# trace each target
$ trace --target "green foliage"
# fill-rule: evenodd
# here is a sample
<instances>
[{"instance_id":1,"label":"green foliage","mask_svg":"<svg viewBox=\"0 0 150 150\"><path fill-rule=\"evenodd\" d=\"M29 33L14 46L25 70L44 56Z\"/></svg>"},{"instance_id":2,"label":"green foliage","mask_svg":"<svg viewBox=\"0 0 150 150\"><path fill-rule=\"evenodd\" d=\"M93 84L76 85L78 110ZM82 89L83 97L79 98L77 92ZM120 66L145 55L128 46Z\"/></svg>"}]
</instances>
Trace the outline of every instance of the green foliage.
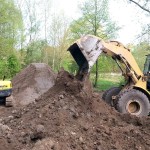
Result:
<instances>
[{"instance_id":1,"label":"green foliage","mask_svg":"<svg viewBox=\"0 0 150 150\"><path fill-rule=\"evenodd\" d=\"M118 30L116 23L111 20L109 15L108 6L109 0L85 0L80 6L81 16L77 19L72 22L68 30L69 19L66 18L63 13L61 15L56 13L53 15L46 9L43 11L38 11L38 2L30 0L25 1L25 5L22 9L22 11L15 6L14 0L0 0L0 79L5 75L9 78L13 76L21 69L21 64L23 67L33 62L43 62L48 64L56 71L63 67L67 70L74 74L78 71L78 67L76 63L72 60L70 55L67 49L71 42L86 34L92 34L104 39L115 38ZM143 42L134 47L133 54L141 69L143 70L145 59L145 55L149 53L150 48L149 41L149 25L143 29ZM108 73L113 72L118 73L119 69L114 60L108 56L102 55L101 56L98 63L99 73ZM102 78L106 84L114 81L105 82L106 78L102 75L98 81L103 82ZM25 20L24 25L27 27L23 30L22 12ZM93 75L96 71L96 66L94 66L91 71ZM43 16L42 20L38 17L39 13L44 13L39 17ZM41 32L45 35L39 36ZM19 0L16 1L16 3L20 1ZM138 1L142 3L142 0ZM145 5L147 9L148 5ZM41 39L45 37L45 40ZM43 29L41 29L41 24L42 26Z\"/></svg>"},{"instance_id":2,"label":"green foliage","mask_svg":"<svg viewBox=\"0 0 150 150\"><path fill-rule=\"evenodd\" d=\"M21 65L18 59L15 54L13 54L10 56L9 57L7 61L7 67L9 71L9 77L12 77L16 75L16 73L18 73L21 69Z\"/></svg>"},{"instance_id":3,"label":"green foliage","mask_svg":"<svg viewBox=\"0 0 150 150\"><path fill-rule=\"evenodd\" d=\"M7 64L7 60L5 59L1 59L0 62L0 78L1 80L4 76L5 75L9 74L8 73Z\"/></svg>"},{"instance_id":4,"label":"green foliage","mask_svg":"<svg viewBox=\"0 0 150 150\"><path fill-rule=\"evenodd\" d=\"M19 67L19 62L17 59L17 57L15 51L17 45L20 37L20 32L23 28L23 25L21 12L15 5L14 1L12 0L0 0L0 78L3 78L4 74L7 78L11 77L16 74L19 70L18 65Z\"/></svg>"},{"instance_id":5,"label":"green foliage","mask_svg":"<svg viewBox=\"0 0 150 150\"><path fill-rule=\"evenodd\" d=\"M69 62L68 66L69 64L68 68L68 71L74 74L76 74L79 68L75 61L70 61L72 62Z\"/></svg>"},{"instance_id":6,"label":"green foliage","mask_svg":"<svg viewBox=\"0 0 150 150\"><path fill-rule=\"evenodd\" d=\"M124 77L119 73L113 73L115 74L109 73L100 73L98 80L98 81L97 85L96 90L101 91L106 90L112 87L120 86L125 84ZM91 74L90 78L92 82L93 80L94 82L94 74Z\"/></svg>"},{"instance_id":7,"label":"green foliage","mask_svg":"<svg viewBox=\"0 0 150 150\"><path fill-rule=\"evenodd\" d=\"M119 83L114 81L109 81L105 79L102 79L98 80L97 88L95 88L99 91L103 91L107 90L112 87L116 87L119 86Z\"/></svg>"},{"instance_id":8,"label":"green foliage","mask_svg":"<svg viewBox=\"0 0 150 150\"><path fill-rule=\"evenodd\" d=\"M120 72L120 70L116 63L110 56L102 55L101 55L98 60L98 63L99 73L105 73L116 72ZM96 64L95 64L92 69L91 71L93 74L96 70Z\"/></svg>"},{"instance_id":9,"label":"green foliage","mask_svg":"<svg viewBox=\"0 0 150 150\"><path fill-rule=\"evenodd\" d=\"M139 66L141 70L143 70L145 61L146 59L146 55L149 54L150 54L150 47L149 43L145 42L143 42L135 46L133 51L133 55Z\"/></svg>"},{"instance_id":10,"label":"green foliage","mask_svg":"<svg viewBox=\"0 0 150 150\"><path fill-rule=\"evenodd\" d=\"M72 39L76 39L84 35L89 34L95 35L100 37L104 39L109 39L113 37L115 37L116 33L117 30L119 29L114 22L110 19L108 11L108 0L87 0L81 4L80 8L82 15L79 19L73 21L70 27L70 28L72 35Z\"/></svg>"},{"instance_id":11,"label":"green foliage","mask_svg":"<svg viewBox=\"0 0 150 150\"><path fill-rule=\"evenodd\" d=\"M71 40L76 39L82 36L87 34L91 34L99 37L103 39L109 39L116 36L116 31L119 29L114 22L110 19L108 9L108 0L84 0L86 1L81 4L80 8L82 15L80 18L72 22L71 27L70 25L71 36ZM96 74L95 81L95 87L97 84L99 68L97 65L99 64L98 60L96 63L95 69L94 69ZM102 66L104 64L100 64L103 69L106 66ZM103 56L102 58L104 58Z\"/></svg>"},{"instance_id":12,"label":"green foliage","mask_svg":"<svg viewBox=\"0 0 150 150\"><path fill-rule=\"evenodd\" d=\"M23 29L22 28L22 18L21 13L16 7L13 0L0 0L0 33L0 56L2 57L9 56L9 53L14 50L16 43L17 45L18 34L19 30Z\"/></svg>"},{"instance_id":13,"label":"green foliage","mask_svg":"<svg viewBox=\"0 0 150 150\"><path fill-rule=\"evenodd\" d=\"M26 65L27 65L34 62L42 62L43 56L42 58L43 54L43 49L46 44L46 42L42 40L40 41L41 40L37 41L34 41L29 44L26 49L26 53L25 60L24 60Z\"/></svg>"},{"instance_id":14,"label":"green foliage","mask_svg":"<svg viewBox=\"0 0 150 150\"><path fill-rule=\"evenodd\" d=\"M1 80L5 75L7 79L8 78L11 78L17 74L15 73L18 73L20 71L21 67L20 61L18 59L16 55L17 54L11 54L8 58L4 59L1 59L0 62L0 76Z\"/></svg>"}]
</instances>

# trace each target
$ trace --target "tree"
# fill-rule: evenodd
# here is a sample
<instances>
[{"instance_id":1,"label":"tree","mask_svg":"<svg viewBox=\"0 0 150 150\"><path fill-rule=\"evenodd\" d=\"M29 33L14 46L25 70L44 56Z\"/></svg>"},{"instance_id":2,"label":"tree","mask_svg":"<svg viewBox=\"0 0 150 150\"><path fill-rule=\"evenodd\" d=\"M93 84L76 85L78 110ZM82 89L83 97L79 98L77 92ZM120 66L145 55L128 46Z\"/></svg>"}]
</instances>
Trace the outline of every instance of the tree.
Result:
<instances>
[{"instance_id":1,"label":"tree","mask_svg":"<svg viewBox=\"0 0 150 150\"><path fill-rule=\"evenodd\" d=\"M149 43L144 41L144 42L139 43L138 45L134 46L134 50L133 53L134 57L136 60L141 70L143 70L146 57L146 55L148 55L150 51L150 44Z\"/></svg>"},{"instance_id":2,"label":"tree","mask_svg":"<svg viewBox=\"0 0 150 150\"><path fill-rule=\"evenodd\" d=\"M27 65L34 62L42 62L43 58L42 59L43 53L43 49L46 44L44 40L35 40L37 41L33 41L26 47L25 51L26 50L25 60L24 60L26 65Z\"/></svg>"},{"instance_id":3,"label":"tree","mask_svg":"<svg viewBox=\"0 0 150 150\"><path fill-rule=\"evenodd\" d=\"M72 33L71 37L72 39L76 39L86 34L91 34L97 36L98 36L103 39L109 39L115 37L116 33L116 32L119 28L116 26L115 22L111 21L108 10L108 0L85 0L87 1L83 2L80 8L82 16L78 19L74 21L73 22L70 27L71 33ZM97 86L98 74L98 60L96 63L96 72L95 83L95 87Z\"/></svg>"},{"instance_id":4,"label":"tree","mask_svg":"<svg viewBox=\"0 0 150 150\"><path fill-rule=\"evenodd\" d=\"M141 42L146 42L150 44L150 24L146 24L148 25L144 26L142 32L139 36Z\"/></svg>"},{"instance_id":5,"label":"tree","mask_svg":"<svg viewBox=\"0 0 150 150\"><path fill-rule=\"evenodd\" d=\"M50 20L51 18L51 11L50 13L51 7L51 0L43 0L43 8L42 9L44 10L43 15L44 21L43 19L44 25L44 35L45 41L47 41L48 31L49 22L52 20Z\"/></svg>"},{"instance_id":6,"label":"tree","mask_svg":"<svg viewBox=\"0 0 150 150\"><path fill-rule=\"evenodd\" d=\"M139 1L133 0L129 0L129 2L133 3L140 8L146 12L150 14L150 6L149 8L150 4L150 1L148 0L137 0Z\"/></svg>"},{"instance_id":7,"label":"tree","mask_svg":"<svg viewBox=\"0 0 150 150\"><path fill-rule=\"evenodd\" d=\"M142 10L147 13L146 16L149 17L150 17L150 1L148 0L137 0L139 1L135 0L127 0L130 2L134 4ZM149 39L150 35L150 24L148 23L149 24L145 24L143 27L142 33L140 34L138 38L140 38L141 41L145 41L150 42L150 37ZM142 21L143 23L143 20Z\"/></svg>"},{"instance_id":8,"label":"tree","mask_svg":"<svg viewBox=\"0 0 150 150\"><path fill-rule=\"evenodd\" d=\"M47 38L49 45L50 43L49 53L51 53L51 55L49 55L49 61L53 61L51 63L53 70L58 70L62 65L63 60L66 58L66 53L67 53L66 49L68 48L68 33L69 35L68 28L68 23L67 19L64 15L63 12L60 16L60 14L53 14L52 18L52 22L49 27L49 38Z\"/></svg>"},{"instance_id":9,"label":"tree","mask_svg":"<svg viewBox=\"0 0 150 150\"><path fill-rule=\"evenodd\" d=\"M38 2L39 1L25 0L25 6L26 20L25 24L27 29L26 32L27 30L27 37L29 37L29 39L28 43L38 40L39 33L40 29L40 21L38 16L37 18L38 12L37 14L38 10L37 12L38 6L37 8Z\"/></svg>"},{"instance_id":10,"label":"tree","mask_svg":"<svg viewBox=\"0 0 150 150\"><path fill-rule=\"evenodd\" d=\"M13 0L0 0L0 75L1 79L5 74L6 77L10 77L11 76L15 73L13 70L13 69L17 70L16 68L10 67L10 61L12 65L12 54L14 58L15 56L16 58L16 47L17 47L21 37L20 33L23 28L23 24L21 11L17 8Z\"/></svg>"},{"instance_id":11,"label":"tree","mask_svg":"<svg viewBox=\"0 0 150 150\"><path fill-rule=\"evenodd\" d=\"M0 58L9 56L10 53L14 50L18 40L19 31L22 30L22 24L23 26L22 20L22 16L20 11L15 5L13 0L0 0L0 33Z\"/></svg>"},{"instance_id":12,"label":"tree","mask_svg":"<svg viewBox=\"0 0 150 150\"><path fill-rule=\"evenodd\" d=\"M9 74L8 73L7 65L7 61L6 58L2 58L0 61L0 78L2 79L4 76L5 75Z\"/></svg>"},{"instance_id":13,"label":"tree","mask_svg":"<svg viewBox=\"0 0 150 150\"><path fill-rule=\"evenodd\" d=\"M15 54L11 54L13 55L10 55L7 61L7 65L9 72L9 77L14 77L12 76L16 75L16 73L18 73L20 71L21 67L21 65L16 55Z\"/></svg>"}]
</instances>

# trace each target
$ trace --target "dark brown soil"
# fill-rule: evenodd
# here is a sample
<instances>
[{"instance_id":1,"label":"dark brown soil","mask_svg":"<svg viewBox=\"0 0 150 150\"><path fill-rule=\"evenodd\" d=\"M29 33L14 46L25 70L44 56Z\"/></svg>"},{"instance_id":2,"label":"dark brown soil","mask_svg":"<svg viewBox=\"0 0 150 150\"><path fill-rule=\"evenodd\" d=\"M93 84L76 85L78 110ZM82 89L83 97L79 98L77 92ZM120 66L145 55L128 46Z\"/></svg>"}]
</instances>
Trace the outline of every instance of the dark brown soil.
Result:
<instances>
[{"instance_id":1,"label":"dark brown soil","mask_svg":"<svg viewBox=\"0 0 150 150\"><path fill-rule=\"evenodd\" d=\"M56 75L51 69L49 66L43 63L32 63L27 67L15 76L12 81L13 85L13 96L15 100L15 102L14 104L18 106L19 105L26 105L32 102L42 94L46 92L48 90L54 85L56 77Z\"/></svg>"},{"instance_id":2,"label":"dark brown soil","mask_svg":"<svg viewBox=\"0 0 150 150\"><path fill-rule=\"evenodd\" d=\"M138 118L133 116L120 114L103 102L100 98L99 94L93 92L92 87L88 80L81 82L76 80L74 76L63 70L58 73L55 85L51 88L44 94L38 98L32 103L19 109L9 109L9 111L1 117L0 124L0 150L46 150L150 150L150 120L148 117Z\"/></svg>"}]
</instances>

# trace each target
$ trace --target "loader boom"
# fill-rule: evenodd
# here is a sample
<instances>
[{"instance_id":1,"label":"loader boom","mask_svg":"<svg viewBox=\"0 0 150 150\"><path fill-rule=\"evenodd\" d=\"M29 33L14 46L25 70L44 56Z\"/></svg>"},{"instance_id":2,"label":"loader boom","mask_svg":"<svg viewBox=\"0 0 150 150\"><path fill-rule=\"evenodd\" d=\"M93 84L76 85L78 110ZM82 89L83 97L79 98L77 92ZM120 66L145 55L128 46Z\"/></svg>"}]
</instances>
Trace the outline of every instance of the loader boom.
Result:
<instances>
[{"instance_id":1,"label":"loader boom","mask_svg":"<svg viewBox=\"0 0 150 150\"><path fill-rule=\"evenodd\" d=\"M117 63L122 72L122 74L125 78L126 82L123 86L110 88L102 97L104 101L108 104L112 106L117 110L122 113L127 113L138 116L146 116L149 114L150 106L150 89L149 72L150 65L149 61L149 57L147 57L147 60L145 64L145 70L144 74L143 74L135 60L130 50L124 46L124 45L117 41L109 41L107 42L103 40L98 37L90 35L87 35L79 39L72 45L68 49L73 57L77 63L79 67L79 70L76 76L79 80L84 81L86 81L87 74L89 73L92 67L95 63L99 56L103 53L107 55L112 57Z\"/></svg>"},{"instance_id":2,"label":"loader boom","mask_svg":"<svg viewBox=\"0 0 150 150\"><path fill-rule=\"evenodd\" d=\"M106 42L98 37L90 35L85 35L87 36L82 37L79 39L72 45L68 49L73 57L77 63L79 67L78 75L89 73L91 69L102 52L110 56L115 60L119 62L125 66L125 69L124 69L126 72L122 74L124 75L131 78L134 84L143 76L143 74L136 62L130 50L128 49L122 44L116 41L112 41Z\"/></svg>"}]
</instances>

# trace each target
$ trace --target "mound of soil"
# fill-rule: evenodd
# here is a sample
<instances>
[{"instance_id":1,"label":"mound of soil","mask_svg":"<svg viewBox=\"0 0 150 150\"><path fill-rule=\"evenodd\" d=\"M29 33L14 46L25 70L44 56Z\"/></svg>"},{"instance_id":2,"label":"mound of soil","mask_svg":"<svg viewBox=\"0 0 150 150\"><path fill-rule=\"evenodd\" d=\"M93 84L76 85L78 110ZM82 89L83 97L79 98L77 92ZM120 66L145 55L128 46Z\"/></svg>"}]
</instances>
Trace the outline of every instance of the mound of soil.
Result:
<instances>
[{"instance_id":1,"label":"mound of soil","mask_svg":"<svg viewBox=\"0 0 150 150\"><path fill-rule=\"evenodd\" d=\"M12 150L131 150L149 150L150 146L150 119L146 117L138 118L133 116L120 114L103 102L98 94L93 92L92 87L89 81L82 82L78 81L75 77L67 72L62 70L58 74L55 85L40 97L33 103L24 107L19 109L13 110L8 114L0 120L1 123L0 128L3 132L0 132L0 136L2 140L2 146L5 141L5 147L11 147ZM0 147L1 150L1 144Z\"/></svg>"},{"instance_id":2,"label":"mound of soil","mask_svg":"<svg viewBox=\"0 0 150 150\"><path fill-rule=\"evenodd\" d=\"M12 81L13 85L13 96L15 100L15 105L26 105L32 102L42 94L46 92L48 90L54 85L56 77L56 75L47 64L41 63L32 63L15 76Z\"/></svg>"}]
</instances>

